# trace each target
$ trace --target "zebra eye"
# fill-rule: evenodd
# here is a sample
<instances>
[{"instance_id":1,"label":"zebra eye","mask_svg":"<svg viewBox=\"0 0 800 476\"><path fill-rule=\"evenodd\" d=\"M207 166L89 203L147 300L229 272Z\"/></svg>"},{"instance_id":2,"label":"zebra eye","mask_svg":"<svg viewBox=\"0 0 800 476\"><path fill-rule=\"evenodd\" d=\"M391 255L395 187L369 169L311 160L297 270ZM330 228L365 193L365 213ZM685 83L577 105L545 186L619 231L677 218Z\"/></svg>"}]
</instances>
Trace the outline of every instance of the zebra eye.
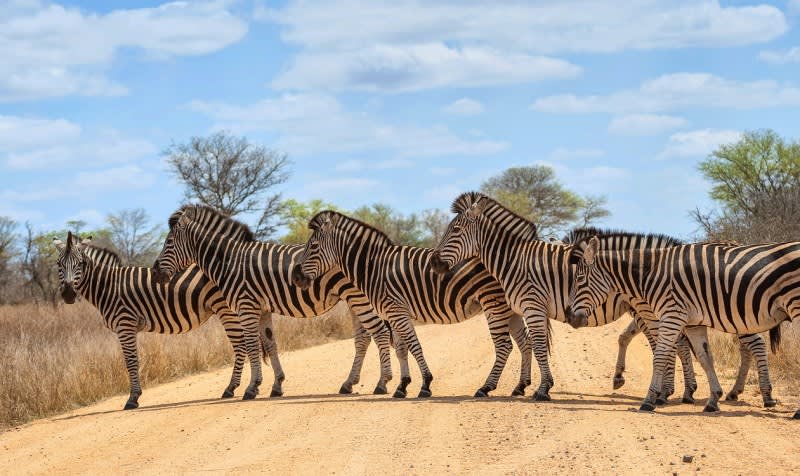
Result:
<instances>
[{"instance_id":1,"label":"zebra eye","mask_svg":"<svg viewBox=\"0 0 800 476\"><path fill-rule=\"evenodd\" d=\"M462 230L461 226L457 225L456 224L453 228L453 232L456 233L460 233Z\"/></svg>"}]
</instances>

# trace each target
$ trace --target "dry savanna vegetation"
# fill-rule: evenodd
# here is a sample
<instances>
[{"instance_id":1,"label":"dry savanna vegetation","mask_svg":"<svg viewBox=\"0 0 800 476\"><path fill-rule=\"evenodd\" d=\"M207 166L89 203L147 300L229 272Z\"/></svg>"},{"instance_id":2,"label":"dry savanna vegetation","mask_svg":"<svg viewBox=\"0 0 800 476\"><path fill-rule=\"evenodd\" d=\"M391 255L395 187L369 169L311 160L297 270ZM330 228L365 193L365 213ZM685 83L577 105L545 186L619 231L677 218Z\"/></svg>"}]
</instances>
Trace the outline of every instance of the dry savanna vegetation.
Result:
<instances>
[{"instance_id":1,"label":"dry savanna vegetation","mask_svg":"<svg viewBox=\"0 0 800 476\"><path fill-rule=\"evenodd\" d=\"M98 311L84 300L75 304L57 306L32 304L0 307L0 419L0 429L73 409L113 395L129 392L129 381L116 335L104 327ZM232 365L232 349L219 322L214 318L199 329L182 335L139 334L140 375L145 394L149 386L189 374ZM325 315L310 319L275 318L275 331L280 351L286 351L320 344L336 339L348 338L352 335L351 317L346 307L340 304ZM220 380L220 392L228 382Z\"/></svg>"}]
</instances>

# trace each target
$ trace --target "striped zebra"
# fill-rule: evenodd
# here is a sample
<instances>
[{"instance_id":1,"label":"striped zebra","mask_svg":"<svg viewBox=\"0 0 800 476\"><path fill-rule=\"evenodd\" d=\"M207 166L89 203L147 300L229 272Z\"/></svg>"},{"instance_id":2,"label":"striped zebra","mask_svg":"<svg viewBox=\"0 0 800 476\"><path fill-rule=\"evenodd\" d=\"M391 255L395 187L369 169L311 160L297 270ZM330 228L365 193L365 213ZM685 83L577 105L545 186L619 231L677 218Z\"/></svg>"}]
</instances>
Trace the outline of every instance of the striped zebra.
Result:
<instances>
[{"instance_id":1,"label":"striped zebra","mask_svg":"<svg viewBox=\"0 0 800 476\"><path fill-rule=\"evenodd\" d=\"M739 246L709 243L683 245L662 249L642 250L607 250L603 244L616 238L611 235L584 239L573 248L568 261L575 266L570 299L574 319L579 323L610 293L621 293L629 297L637 308L644 308L643 317L658 321L659 333L653 361L653 378L641 410L652 411L663 386L664 364L671 358L676 340L682 331L688 337L708 377L711 391L704 412L719 411L718 401L722 393L713 365L713 358L705 338L705 327L711 327L728 333L753 334L770 330L785 320L800 316L800 242ZM800 409L793 417L800 419Z\"/></svg>"},{"instance_id":2,"label":"striped zebra","mask_svg":"<svg viewBox=\"0 0 800 476\"><path fill-rule=\"evenodd\" d=\"M525 317L542 375L540 387L534 397L548 401L552 380L546 354L543 350L548 337L545 331L548 318L572 324L565 312L568 302L571 270L566 262L571 247L557 243L548 243L537 239L535 225L504 207L489 197L475 192L461 194L454 202L452 210L457 216L452 220L434 254L434 264L438 271L445 272L457 263L478 257L503 286L512 309ZM600 326L609 323L632 311L629 303L620 296L609 296L600 310L591 316L588 326ZM682 402L693 403L693 393L697 388L688 344L685 340L680 343L685 386ZM663 236L661 239L642 242L633 239L627 246L642 247L668 246L669 239ZM665 374L666 397L674 390L674 371ZM653 326L643 325L650 344L655 346L656 330ZM618 367L624 368L624 355Z\"/></svg>"},{"instance_id":3,"label":"striped zebra","mask_svg":"<svg viewBox=\"0 0 800 476\"><path fill-rule=\"evenodd\" d=\"M308 222L312 233L298 259L294 274L297 285L307 286L320 276L338 269L367 296L376 312L387 320L404 341L419 365L422 381L419 397L431 397L430 385L434 377L428 367L411 320L441 324L459 323L484 311L495 348L495 363L484 384L475 393L475 397L485 397L495 389L512 347L509 330L522 354L521 378L512 395L522 395L526 386L530 384L531 352L523 320L508 308L500 285L476 262L467 263L446 276L436 278L430 264L431 249L395 245L385 233L358 220L333 211L322 211ZM405 397L410 377L407 366L394 397Z\"/></svg>"},{"instance_id":4,"label":"striped zebra","mask_svg":"<svg viewBox=\"0 0 800 476\"><path fill-rule=\"evenodd\" d=\"M740 366L736 381L726 397L727 401L735 401L743 391L752 361L755 357L760 389L765 407L773 407L778 403L771 395L772 388L769 376L766 342L759 334L739 335ZM575 244L596 235L600 236L613 235L613 239L607 240L604 244L605 249L632 249L637 247L656 248L685 244L679 239L658 234L640 234L614 230L607 230L594 227L580 227L572 230L560 241L567 244ZM628 326L619 336L619 349L614 378L614 388L618 390L624 383L625 355L630 341L637 335L652 325L642 318L635 315L635 310L626 302L627 307L634 318ZM680 336L677 348L683 364L690 366L691 380L696 384L691 366L691 354L684 335ZM666 398L673 393L672 377L674 361L670 361L664 375L670 380L665 385ZM774 353L780 341L780 327L776 326L770 332L771 346ZM651 348L655 352L655 332L646 335ZM719 241L717 244L740 245L734 242Z\"/></svg>"},{"instance_id":5,"label":"striped zebra","mask_svg":"<svg viewBox=\"0 0 800 476\"><path fill-rule=\"evenodd\" d=\"M232 310L237 314L246 331L257 333L267 341L274 342L275 337L271 325L265 326L265 321L271 324L271 314L302 318L318 316L329 310L340 300L344 300L360 326L356 326L356 357L351 374L340 390L341 393L351 393L353 384L358 383L358 374L371 335L379 348L381 375L373 393L380 394L387 393L386 384L392 377L390 355L391 333L369 305L368 300L339 272L328 273L318 279L307 289L301 289L293 284L291 275L296 258L303 250L303 245L281 245L257 242L248 227L210 207L199 205L184 205L169 217L169 231L162 250L154 264L154 271L160 281L167 280L180 271L194 264L217 286ZM276 352L269 355L275 377L270 397L283 395L282 383L286 378ZM262 378L260 364L254 371L244 399L255 398ZM259 332L259 317L263 312L266 317L262 317Z\"/></svg>"},{"instance_id":6,"label":"striped zebra","mask_svg":"<svg viewBox=\"0 0 800 476\"><path fill-rule=\"evenodd\" d=\"M249 348L237 316L230 310L218 290L196 267L192 267L174 278L167 286L157 285L149 268L121 266L119 258L114 252L91 245L89 239L79 242L69 231L66 244L55 238L53 242L59 252L57 261L62 299L71 305L79 294L100 311L106 327L116 333L121 346L131 385L130 396L123 409L138 408L138 399L142 392L138 371L137 332L149 332L175 334L187 332L200 326L213 315L217 315L234 350L234 366L231 379L223 394L223 398L232 397L235 389L239 386L245 357L249 354L252 361L259 361L258 347Z\"/></svg>"}]
</instances>

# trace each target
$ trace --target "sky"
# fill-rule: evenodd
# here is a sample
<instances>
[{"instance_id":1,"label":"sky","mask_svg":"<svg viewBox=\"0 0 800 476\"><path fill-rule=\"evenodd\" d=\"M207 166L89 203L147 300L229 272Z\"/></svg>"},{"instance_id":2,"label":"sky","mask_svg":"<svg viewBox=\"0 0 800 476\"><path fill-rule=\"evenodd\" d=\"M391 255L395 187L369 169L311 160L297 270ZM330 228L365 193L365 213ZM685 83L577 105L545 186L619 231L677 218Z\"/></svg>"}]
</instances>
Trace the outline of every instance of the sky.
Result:
<instances>
[{"instance_id":1,"label":"sky","mask_svg":"<svg viewBox=\"0 0 800 476\"><path fill-rule=\"evenodd\" d=\"M279 188L284 197L305 200L320 198L347 209L381 201L405 213L431 208L447 209L458 193L479 188L481 182L511 166L545 164L554 168L561 183L581 194L606 195L611 214L601 225L689 237L698 231L688 211L710 209L709 186L696 167L717 145L737 140L742 131L769 128L790 139L800 139L800 0L769 2L748 1L634 0L621 7L615 1L418 1L362 2L350 1L88 1L0 0L0 213L42 231L63 228L68 220L79 219L100 227L109 212L143 207L156 222L164 222L183 200L183 188L166 169L162 152L172 143L224 129L289 155L292 178Z\"/></svg>"}]
</instances>

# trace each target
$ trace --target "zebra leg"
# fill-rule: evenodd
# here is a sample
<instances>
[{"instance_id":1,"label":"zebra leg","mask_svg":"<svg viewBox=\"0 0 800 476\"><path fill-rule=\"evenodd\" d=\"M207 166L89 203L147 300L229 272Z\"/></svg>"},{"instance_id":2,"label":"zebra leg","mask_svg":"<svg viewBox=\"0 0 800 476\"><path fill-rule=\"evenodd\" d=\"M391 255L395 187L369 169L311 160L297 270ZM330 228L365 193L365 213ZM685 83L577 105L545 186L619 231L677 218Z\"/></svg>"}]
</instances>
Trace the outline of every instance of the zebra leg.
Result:
<instances>
[{"instance_id":1,"label":"zebra leg","mask_svg":"<svg viewBox=\"0 0 800 476\"><path fill-rule=\"evenodd\" d=\"M723 393L714 368L713 359L708 342L706 328L701 326L684 328L686 335L689 339L694 350L708 378L710 387L710 395L707 403L703 411L706 412L715 412L719 411L719 406L718 402Z\"/></svg>"},{"instance_id":2,"label":"zebra leg","mask_svg":"<svg viewBox=\"0 0 800 476\"><path fill-rule=\"evenodd\" d=\"M676 351L681 363L684 381L684 393L682 399L682 403L687 404L694 404L694 399L693 395L698 386L693 365L693 359L690 345L688 340L685 335L681 335L676 345Z\"/></svg>"},{"instance_id":3,"label":"zebra leg","mask_svg":"<svg viewBox=\"0 0 800 476\"><path fill-rule=\"evenodd\" d=\"M747 375L748 375L752 359L752 356L748 348L743 339L745 336L739 336L740 365L736 380L730 391L725 398L726 401L737 401L740 394L744 391Z\"/></svg>"},{"instance_id":4,"label":"zebra leg","mask_svg":"<svg viewBox=\"0 0 800 476\"><path fill-rule=\"evenodd\" d=\"M657 397L662 394L663 390L664 374L667 368L668 361L675 359L675 344L681 334L685 321L674 317L671 320L663 316L658 324L655 349L653 353L653 372L650 386L647 395L645 399L640 407L640 411L651 411L655 410ZM656 330L651 327L647 333L651 333Z\"/></svg>"},{"instance_id":5,"label":"zebra leg","mask_svg":"<svg viewBox=\"0 0 800 476\"><path fill-rule=\"evenodd\" d=\"M270 395L270 397L278 397L283 395L282 384L285 379L285 375L279 359L276 342L274 334L274 328L271 313L267 312L262 315L259 324L258 337L264 347L264 353L269 356L270 364L273 369L274 377L274 381ZM261 383L260 377L257 383Z\"/></svg>"},{"instance_id":6,"label":"zebra leg","mask_svg":"<svg viewBox=\"0 0 800 476\"><path fill-rule=\"evenodd\" d=\"M391 328L387 324L381 326L379 331L372 336L379 350L379 357L381 365L381 374L378 382L373 390L373 394L378 395L388 394L387 384L392 378L391 358L390 351L392 346L392 342L396 342L400 338L393 339Z\"/></svg>"},{"instance_id":7,"label":"zebra leg","mask_svg":"<svg viewBox=\"0 0 800 476\"><path fill-rule=\"evenodd\" d=\"M754 357L758 370L759 386L762 396L764 406L768 408L776 406L778 402L772 396L772 387L770 379L766 343L759 333L747 336L740 336L740 342L744 343L750 355Z\"/></svg>"},{"instance_id":8,"label":"zebra leg","mask_svg":"<svg viewBox=\"0 0 800 476\"><path fill-rule=\"evenodd\" d=\"M521 355L520 381L513 391L511 396L520 396L525 394L525 390L531 383L532 353L532 348L531 344L524 321L519 315L514 314L509 321L510 332L512 337L516 343Z\"/></svg>"},{"instance_id":9,"label":"zebra leg","mask_svg":"<svg viewBox=\"0 0 800 476\"><path fill-rule=\"evenodd\" d=\"M396 341L396 347L395 351L400 367L401 377L400 382L392 398L405 398L407 395L407 387L411 382L410 370L408 358L408 347L404 340L401 337L397 336Z\"/></svg>"},{"instance_id":10,"label":"zebra leg","mask_svg":"<svg viewBox=\"0 0 800 476\"><path fill-rule=\"evenodd\" d=\"M673 353L671 357L665 363L662 385L662 389L656 397L655 402L655 406L662 406L667 404L669 396L674 393L675 361L675 354ZM655 351L657 344L658 334L657 327L657 322L653 324L642 322L644 333L655 356Z\"/></svg>"},{"instance_id":11,"label":"zebra leg","mask_svg":"<svg viewBox=\"0 0 800 476\"><path fill-rule=\"evenodd\" d=\"M353 323L354 329L364 329L375 341L378 348L381 371L379 380L372 394L387 394L387 383L392 379L391 349L393 337L388 322L383 320L375 313L366 296L352 288L344 290L341 297L347 304L354 318ZM365 351L369 344L367 341Z\"/></svg>"},{"instance_id":12,"label":"zebra leg","mask_svg":"<svg viewBox=\"0 0 800 476\"><path fill-rule=\"evenodd\" d=\"M422 378L422 385L417 398L426 398L432 395L430 385L433 380L433 376L425 360L422 348L409 315L403 311L397 311L389 316L393 331L395 329L408 347L408 349L415 358L419 367Z\"/></svg>"},{"instance_id":13,"label":"zebra leg","mask_svg":"<svg viewBox=\"0 0 800 476\"><path fill-rule=\"evenodd\" d=\"M224 391L221 398L230 398L234 396L234 391L240 386L242 371L247 354L246 347L244 343L244 332L238 320L238 316L234 314L220 314L219 318L225 330L227 337L233 348L234 354L234 362L231 379L229 384Z\"/></svg>"},{"instance_id":14,"label":"zebra leg","mask_svg":"<svg viewBox=\"0 0 800 476\"><path fill-rule=\"evenodd\" d=\"M118 339L121 345L122 351L129 377L130 385L130 393L129 398L124 406L124 410L137 409L139 405L138 400L142 393L139 377L138 366L137 335L135 329L124 329L117 332Z\"/></svg>"},{"instance_id":15,"label":"zebra leg","mask_svg":"<svg viewBox=\"0 0 800 476\"><path fill-rule=\"evenodd\" d=\"M367 350L372 339L367 331L353 315L355 354L351 370L346 381L340 386L339 394L351 394L353 386L357 384L360 380L360 375Z\"/></svg>"},{"instance_id":16,"label":"zebra leg","mask_svg":"<svg viewBox=\"0 0 800 476\"><path fill-rule=\"evenodd\" d=\"M642 332L643 323L640 323L641 318L635 316L634 318L625 329L618 337L618 353L613 380L613 389L620 389L625 383L624 375L627 349L631 341L638 333Z\"/></svg>"},{"instance_id":17,"label":"zebra leg","mask_svg":"<svg viewBox=\"0 0 800 476\"><path fill-rule=\"evenodd\" d=\"M550 336L549 335L549 323L545 313L538 312L538 310L527 310L525 313L525 318L533 348L533 352L539 366L541 379L539 388L537 389L532 398L537 401L550 401L549 389L553 387L554 381L549 366L548 360Z\"/></svg>"},{"instance_id":18,"label":"zebra leg","mask_svg":"<svg viewBox=\"0 0 800 476\"><path fill-rule=\"evenodd\" d=\"M504 317L498 318L491 315L487 315L487 320L489 327L490 333L495 349L495 362L483 386L478 389L474 395L475 397L480 398L488 397L490 392L496 389L501 375L513 346L511 340L509 333L509 319Z\"/></svg>"},{"instance_id":19,"label":"zebra leg","mask_svg":"<svg viewBox=\"0 0 800 476\"><path fill-rule=\"evenodd\" d=\"M253 399L257 396L262 379L260 355L261 353L261 337L259 333L259 314L255 309L246 311L239 309L239 319L244 331L246 348L250 362L251 372L251 380L243 396L243 400L249 400ZM268 350L266 341L263 346L266 353Z\"/></svg>"}]
</instances>

